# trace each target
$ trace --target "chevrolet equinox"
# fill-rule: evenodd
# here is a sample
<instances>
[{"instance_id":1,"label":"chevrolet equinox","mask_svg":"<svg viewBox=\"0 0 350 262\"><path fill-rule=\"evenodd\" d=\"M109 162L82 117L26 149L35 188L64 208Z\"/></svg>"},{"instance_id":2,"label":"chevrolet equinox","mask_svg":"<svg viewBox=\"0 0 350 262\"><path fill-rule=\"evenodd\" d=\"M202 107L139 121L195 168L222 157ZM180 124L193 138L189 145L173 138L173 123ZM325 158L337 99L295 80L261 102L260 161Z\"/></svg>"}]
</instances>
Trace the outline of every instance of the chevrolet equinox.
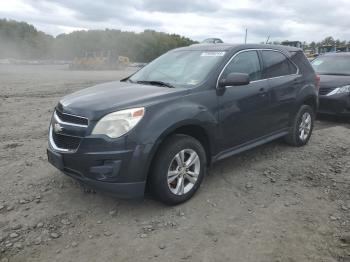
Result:
<instances>
[{"instance_id":1,"label":"chevrolet equinox","mask_svg":"<svg viewBox=\"0 0 350 262\"><path fill-rule=\"evenodd\" d=\"M51 164L67 175L91 187L122 198L142 197L146 189L162 202L169 204L178 204L191 198L200 186L208 166L217 161L257 146L282 137L292 146L302 146L307 143L311 135L318 103L318 92L319 78L299 48L270 45L199 44L170 51L156 59L132 75L120 81L101 84L82 90L64 97L55 108L49 128L49 136L48 159Z\"/></svg>"}]
</instances>

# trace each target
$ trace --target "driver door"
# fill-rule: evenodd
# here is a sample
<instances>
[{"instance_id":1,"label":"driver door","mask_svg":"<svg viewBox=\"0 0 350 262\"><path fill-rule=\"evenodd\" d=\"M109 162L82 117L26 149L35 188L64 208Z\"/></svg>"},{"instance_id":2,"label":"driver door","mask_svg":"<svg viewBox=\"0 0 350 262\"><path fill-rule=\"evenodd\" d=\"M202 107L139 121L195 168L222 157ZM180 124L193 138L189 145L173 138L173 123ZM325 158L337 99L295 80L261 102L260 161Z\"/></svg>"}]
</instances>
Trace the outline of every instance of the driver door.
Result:
<instances>
[{"instance_id":1,"label":"driver door","mask_svg":"<svg viewBox=\"0 0 350 262\"><path fill-rule=\"evenodd\" d=\"M268 134L270 119L269 104L270 100L269 95L269 85L267 80L262 79L262 67L259 56L257 51L253 50L246 50L234 55L230 62L226 66L219 79L224 79L229 73L245 73L249 75L251 82L247 85L226 87L218 97L219 109L219 115L222 137L222 148L225 150L233 148Z\"/></svg>"}]
</instances>

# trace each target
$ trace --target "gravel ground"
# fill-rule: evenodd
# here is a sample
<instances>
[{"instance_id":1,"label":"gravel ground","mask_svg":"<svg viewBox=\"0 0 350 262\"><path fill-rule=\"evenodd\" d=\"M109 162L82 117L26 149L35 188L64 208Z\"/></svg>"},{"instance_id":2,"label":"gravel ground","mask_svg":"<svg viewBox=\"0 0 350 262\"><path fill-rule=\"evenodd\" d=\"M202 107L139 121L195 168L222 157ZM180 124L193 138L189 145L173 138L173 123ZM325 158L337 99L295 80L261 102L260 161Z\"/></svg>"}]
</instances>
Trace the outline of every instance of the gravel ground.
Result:
<instances>
[{"instance_id":1,"label":"gravel ground","mask_svg":"<svg viewBox=\"0 0 350 262\"><path fill-rule=\"evenodd\" d=\"M47 130L52 110L59 99L64 95L96 83L119 79L132 71L69 71L63 66L2 66L0 73L0 261L229 261L289 262L310 261L350 261L350 120L326 118L318 119L310 144L301 148L289 147L281 141L276 141L222 161L212 167L202 186L193 199L177 207L167 207L151 199L132 201L122 201L97 193L89 192L49 165L46 159Z\"/></svg>"}]
</instances>

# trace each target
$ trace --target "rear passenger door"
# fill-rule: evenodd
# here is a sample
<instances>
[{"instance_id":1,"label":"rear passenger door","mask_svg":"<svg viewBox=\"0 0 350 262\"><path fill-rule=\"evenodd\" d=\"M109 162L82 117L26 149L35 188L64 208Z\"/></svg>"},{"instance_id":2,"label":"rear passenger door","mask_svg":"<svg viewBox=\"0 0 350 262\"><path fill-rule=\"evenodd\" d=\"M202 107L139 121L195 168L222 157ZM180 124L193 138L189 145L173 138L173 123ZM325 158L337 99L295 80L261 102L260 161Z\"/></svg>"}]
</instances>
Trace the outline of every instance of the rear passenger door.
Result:
<instances>
[{"instance_id":1,"label":"rear passenger door","mask_svg":"<svg viewBox=\"0 0 350 262\"><path fill-rule=\"evenodd\" d=\"M263 73L263 78L268 79L268 83L270 87L269 92L270 99L271 117L270 122L271 120L270 132L280 130L287 127L293 110L293 106L295 102L298 89L300 77L298 74L298 70L295 64L291 62L288 57L279 51L271 50L262 50L261 53L264 66Z\"/></svg>"}]
</instances>

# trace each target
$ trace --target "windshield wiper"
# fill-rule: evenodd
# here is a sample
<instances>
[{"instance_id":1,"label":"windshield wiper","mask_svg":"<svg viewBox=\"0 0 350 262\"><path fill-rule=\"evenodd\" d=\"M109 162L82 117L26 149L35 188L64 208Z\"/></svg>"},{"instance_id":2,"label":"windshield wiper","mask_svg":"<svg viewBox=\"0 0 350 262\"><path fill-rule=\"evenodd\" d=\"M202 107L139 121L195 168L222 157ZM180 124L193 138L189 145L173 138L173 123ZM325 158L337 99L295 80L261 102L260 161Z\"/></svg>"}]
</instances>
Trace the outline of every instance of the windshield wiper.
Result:
<instances>
[{"instance_id":1,"label":"windshield wiper","mask_svg":"<svg viewBox=\"0 0 350 262\"><path fill-rule=\"evenodd\" d=\"M169 83L161 81L155 80L145 81L147 80L139 80L141 81L137 81L136 83L141 84L145 84L154 85L163 86L171 88L175 88L175 86L174 86Z\"/></svg>"},{"instance_id":2,"label":"windshield wiper","mask_svg":"<svg viewBox=\"0 0 350 262\"><path fill-rule=\"evenodd\" d=\"M136 83L129 78L131 77L128 77L121 79L120 82L125 82Z\"/></svg>"}]
</instances>

